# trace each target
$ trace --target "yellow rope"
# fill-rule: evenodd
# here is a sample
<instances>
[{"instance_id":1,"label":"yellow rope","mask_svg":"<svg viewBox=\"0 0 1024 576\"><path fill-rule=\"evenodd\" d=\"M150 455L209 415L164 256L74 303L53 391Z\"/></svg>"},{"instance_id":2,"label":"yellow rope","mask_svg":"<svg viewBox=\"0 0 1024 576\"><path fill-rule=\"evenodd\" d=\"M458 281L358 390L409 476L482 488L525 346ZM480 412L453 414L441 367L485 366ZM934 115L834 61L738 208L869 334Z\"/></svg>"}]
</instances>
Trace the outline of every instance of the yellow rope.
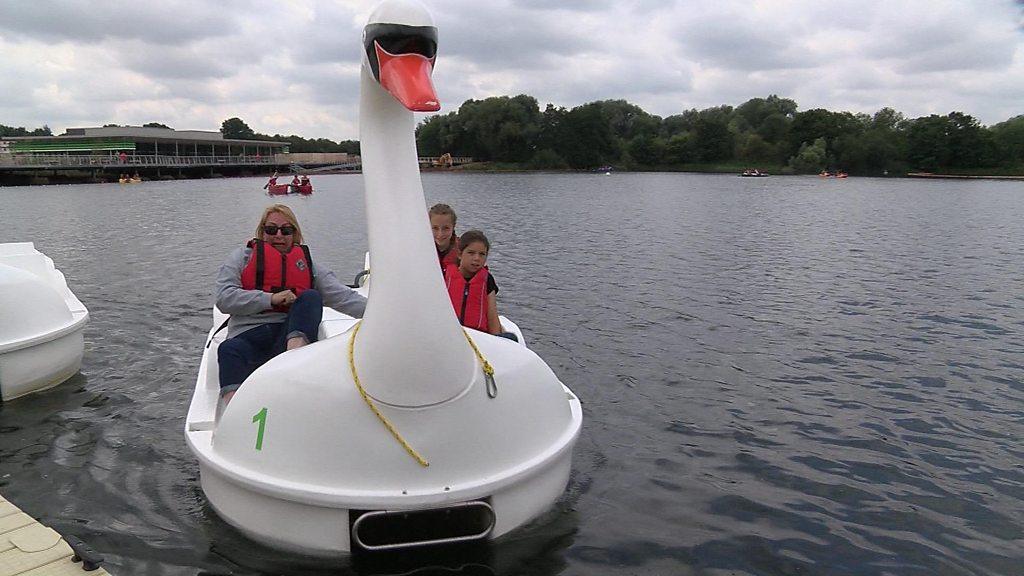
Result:
<instances>
[{"instance_id":1,"label":"yellow rope","mask_svg":"<svg viewBox=\"0 0 1024 576\"><path fill-rule=\"evenodd\" d=\"M493 377L494 372L493 368L483 356L469 335L467 330L463 329L464 334L475 354L482 364L483 370L486 375Z\"/></svg>"},{"instance_id":2,"label":"yellow rope","mask_svg":"<svg viewBox=\"0 0 1024 576\"><path fill-rule=\"evenodd\" d=\"M494 379L494 369L484 357L475 344L467 332L463 327L463 331L466 338L482 366L485 377L485 383L488 396L492 398L496 397L497 393L496 383Z\"/></svg>"},{"instance_id":3,"label":"yellow rope","mask_svg":"<svg viewBox=\"0 0 1024 576\"><path fill-rule=\"evenodd\" d=\"M348 348L348 354L351 371L355 384L360 394L366 403L391 434L402 446L407 452L411 456L423 467L429 466L428 462L408 444L385 416L380 412L364 389L360 382L356 369L354 359L354 347L355 339L361 325L361 321L354 327Z\"/></svg>"}]
</instances>

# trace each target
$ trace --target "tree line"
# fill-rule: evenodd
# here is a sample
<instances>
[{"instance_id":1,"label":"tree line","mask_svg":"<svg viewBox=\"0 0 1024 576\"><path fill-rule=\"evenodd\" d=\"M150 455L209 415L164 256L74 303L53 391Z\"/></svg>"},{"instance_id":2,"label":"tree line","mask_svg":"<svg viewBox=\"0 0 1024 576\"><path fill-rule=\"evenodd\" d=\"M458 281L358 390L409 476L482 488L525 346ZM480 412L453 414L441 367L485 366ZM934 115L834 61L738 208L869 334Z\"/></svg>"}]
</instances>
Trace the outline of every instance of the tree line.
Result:
<instances>
[{"instance_id":1,"label":"tree line","mask_svg":"<svg viewBox=\"0 0 1024 576\"><path fill-rule=\"evenodd\" d=\"M663 170L744 166L766 168L796 173L815 173L822 170L840 170L860 174L904 173L910 171L1024 174L1024 114L988 127L961 111L910 119L888 106L871 115L815 109L800 112L795 101L775 95L751 99L736 107L726 105L699 110L693 109L662 118L624 100L595 101L568 109L548 104L542 112L535 97L519 95L465 101L457 111L428 118L415 128L420 156L439 156L445 153L530 169L589 169L604 166L632 169ZM307 139L296 135L268 135L255 132L239 117L224 120L220 130L225 138L289 142L291 152L335 152L360 153L358 140ZM30 130L0 125L0 136L51 136L49 126ZM144 126L169 127L155 122Z\"/></svg>"},{"instance_id":2,"label":"tree line","mask_svg":"<svg viewBox=\"0 0 1024 576\"><path fill-rule=\"evenodd\" d=\"M985 170L1024 173L1024 114L987 128L962 111L910 119L891 108L883 108L873 115L815 109L800 112L795 101L774 95L752 99L736 107L725 105L660 118L624 100L595 101L569 109L548 104L542 112L535 98L521 95L466 101L457 111L428 118L417 127L417 143L421 156L436 156L445 152L486 161L508 162L535 169L587 169L608 165L630 169L679 169L694 165L721 166L773 167L800 174L839 169L860 174L903 173L909 171L958 171Z\"/></svg>"},{"instance_id":3,"label":"tree line","mask_svg":"<svg viewBox=\"0 0 1024 576\"><path fill-rule=\"evenodd\" d=\"M236 117L224 120L220 130L224 138L235 139L258 140L285 142L289 142L289 151L293 153L320 152L344 152L355 155L359 155L359 142L354 140L345 140L336 142L326 138L308 139L295 135L286 136L277 134L271 136L253 131L244 121Z\"/></svg>"},{"instance_id":4,"label":"tree line","mask_svg":"<svg viewBox=\"0 0 1024 576\"><path fill-rule=\"evenodd\" d=\"M43 126L32 130L28 130L23 127L13 127L0 124L0 137L42 136L53 136L52 132L48 125Z\"/></svg>"}]
</instances>

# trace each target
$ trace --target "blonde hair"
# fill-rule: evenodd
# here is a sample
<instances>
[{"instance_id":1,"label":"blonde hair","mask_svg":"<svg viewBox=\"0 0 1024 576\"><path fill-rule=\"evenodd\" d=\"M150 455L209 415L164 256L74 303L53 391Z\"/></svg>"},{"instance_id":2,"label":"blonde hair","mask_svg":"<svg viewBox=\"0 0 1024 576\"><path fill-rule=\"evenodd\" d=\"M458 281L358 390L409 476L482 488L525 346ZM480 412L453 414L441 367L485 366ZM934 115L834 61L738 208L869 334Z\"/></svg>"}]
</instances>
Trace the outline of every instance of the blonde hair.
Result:
<instances>
[{"instance_id":1,"label":"blonde hair","mask_svg":"<svg viewBox=\"0 0 1024 576\"><path fill-rule=\"evenodd\" d=\"M263 228L270 214L274 213L278 213L284 216L295 229L293 236L293 242L296 244L303 244L303 238L301 229L298 223L297 218L291 208L286 205L278 203L267 207L263 212L258 225L256 229L255 238L262 239L264 234Z\"/></svg>"}]
</instances>

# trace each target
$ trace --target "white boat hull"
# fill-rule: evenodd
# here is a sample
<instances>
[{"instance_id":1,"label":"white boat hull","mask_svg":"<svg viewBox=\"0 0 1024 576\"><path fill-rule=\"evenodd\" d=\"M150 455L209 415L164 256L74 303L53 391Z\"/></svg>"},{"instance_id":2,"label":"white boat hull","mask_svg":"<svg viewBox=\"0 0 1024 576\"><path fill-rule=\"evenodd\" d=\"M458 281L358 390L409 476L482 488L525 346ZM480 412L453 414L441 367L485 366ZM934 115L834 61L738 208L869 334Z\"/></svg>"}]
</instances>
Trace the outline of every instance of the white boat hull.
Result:
<instances>
[{"instance_id":1,"label":"white boat hull","mask_svg":"<svg viewBox=\"0 0 1024 576\"><path fill-rule=\"evenodd\" d=\"M30 347L14 350L0 354L0 388L4 402L31 393L46 390L65 381L80 371L84 348L84 322L72 331L49 341L36 344Z\"/></svg>"},{"instance_id":2,"label":"white boat hull","mask_svg":"<svg viewBox=\"0 0 1024 576\"><path fill-rule=\"evenodd\" d=\"M552 461L531 471L532 475L500 488L482 483L475 490L457 494L442 492L436 494L436 502L419 501L417 506L408 504L401 493L396 493L389 499L376 496L372 502L354 500L345 507L321 504L312 504L289 500L262 493L224 474L214 465L200 465L201 486L208 500L219 516L254 541L276 548L304 555L324 557L344 557L352 552L350 528L352 510L414 510L440 508L458 502L487 500L494 510L496 523L488 538L495 539L536 518L549 508L566 489L571 467L571 449L567 449Z\"/></svg>"},{"instance_id":3,"label":"white boat hull","mask_svg":"<svg viewBox=\"0 0 1024 576\"><path fill-rule=\"evenodd\" d=\"M62 273L54 267L52 260L35 249L32 243L0 243L0 398L5 401L56 386L69 378L79 371L84 351L83 331L88 319L88 311L68 287Z\"/></svg>"},{"instance_id":4,"label":"white boat hull","mask_svg":"<svg viewBox=\"0 0 1024 576\"><path fill-rule=\"evenodd\" d=\"M251 539L276 548L311 556L336 557L351 553L353 545L350 527L355 518L352 511L437 509L464 502L486 501L494 511L494 524L486 538L495 539L543 514L565 490L570 474L572 450L582 425L581 403L569 389L561 385L560 401L565 404L565 419L559 433L528 458L496 464L460 462L460 454L439 452L446 446L459 446L466 436L474 436L472 420L446 428L438 425L467 410L478 411L489 403L479 382L459 401L427 411L417 411L424 419L423 429L399 421L401 414L394 414L397 426L409 434L410 442L422 442L427 457L438 457L426 470L411 463L409 471L413 478L437 473L437 479L420 482L382 471L381 477L357 478L331 483L323 478L336 478L347 468L344 462L321 460L316 467L340 472L310 481L298 477L291 481L276 478L234 459L228 439L218 446L216 412L219 391L216 351L226 332L214 335L211 329L210 346L205 350L185 429L188 444L199 460L201 488L217 514ZM325 434L339 434L367 447L366 454L382 453L380 469L387 469L387 458L412 462L406 454L383 454L400 450L353 388L330 397L315 389L302 395L318 395L348 426L324 428L311 418L297 418L302 427L300 452ZM320 337L328 340L305 348L344 346L356 321L325 307ZM240 422L248 423L256 405L245 406L246 380L225 412L226 418L232 409L243 413ZM524 346L474 332L473 337L482 348L496 344L521 350ZM483 454L502 462L504 451L496 445L493 454L485 447L474 455L472 445L461 447L469 460ZM498 396L513 394L502 387L501 361L484 350L498 372ZM451 433L452 438L436 437L432 448L424 439L428 427ZM503 316L502 326L521 336L520 328ZM224 316L215 310L215 327L220 325ZM500 414L491 414L495 422L503 421ZM277 357L298 355L301 350Z\"/></svg>"}]
</instances>

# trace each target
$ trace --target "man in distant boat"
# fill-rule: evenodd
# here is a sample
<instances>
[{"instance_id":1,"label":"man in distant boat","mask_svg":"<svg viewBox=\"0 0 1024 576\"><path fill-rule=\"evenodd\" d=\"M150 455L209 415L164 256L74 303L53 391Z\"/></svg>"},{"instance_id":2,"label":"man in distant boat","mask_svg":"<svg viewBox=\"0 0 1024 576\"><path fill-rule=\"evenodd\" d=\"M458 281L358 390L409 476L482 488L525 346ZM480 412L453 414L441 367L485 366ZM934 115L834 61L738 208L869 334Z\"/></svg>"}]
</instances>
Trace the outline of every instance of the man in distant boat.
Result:
<instances>
[{"instance_id":1,"label":"man in distant boat","mask_svg":"<svg viewBox=\"0 0 1024 576\"><path fill-rule=\"evenodd\" d=\"M265 189L270 187L271 186L275 186L277 185L278 173L274 172L270 179L269 179L267 184L264 187Z\"/></svg>"}]
</instances>

